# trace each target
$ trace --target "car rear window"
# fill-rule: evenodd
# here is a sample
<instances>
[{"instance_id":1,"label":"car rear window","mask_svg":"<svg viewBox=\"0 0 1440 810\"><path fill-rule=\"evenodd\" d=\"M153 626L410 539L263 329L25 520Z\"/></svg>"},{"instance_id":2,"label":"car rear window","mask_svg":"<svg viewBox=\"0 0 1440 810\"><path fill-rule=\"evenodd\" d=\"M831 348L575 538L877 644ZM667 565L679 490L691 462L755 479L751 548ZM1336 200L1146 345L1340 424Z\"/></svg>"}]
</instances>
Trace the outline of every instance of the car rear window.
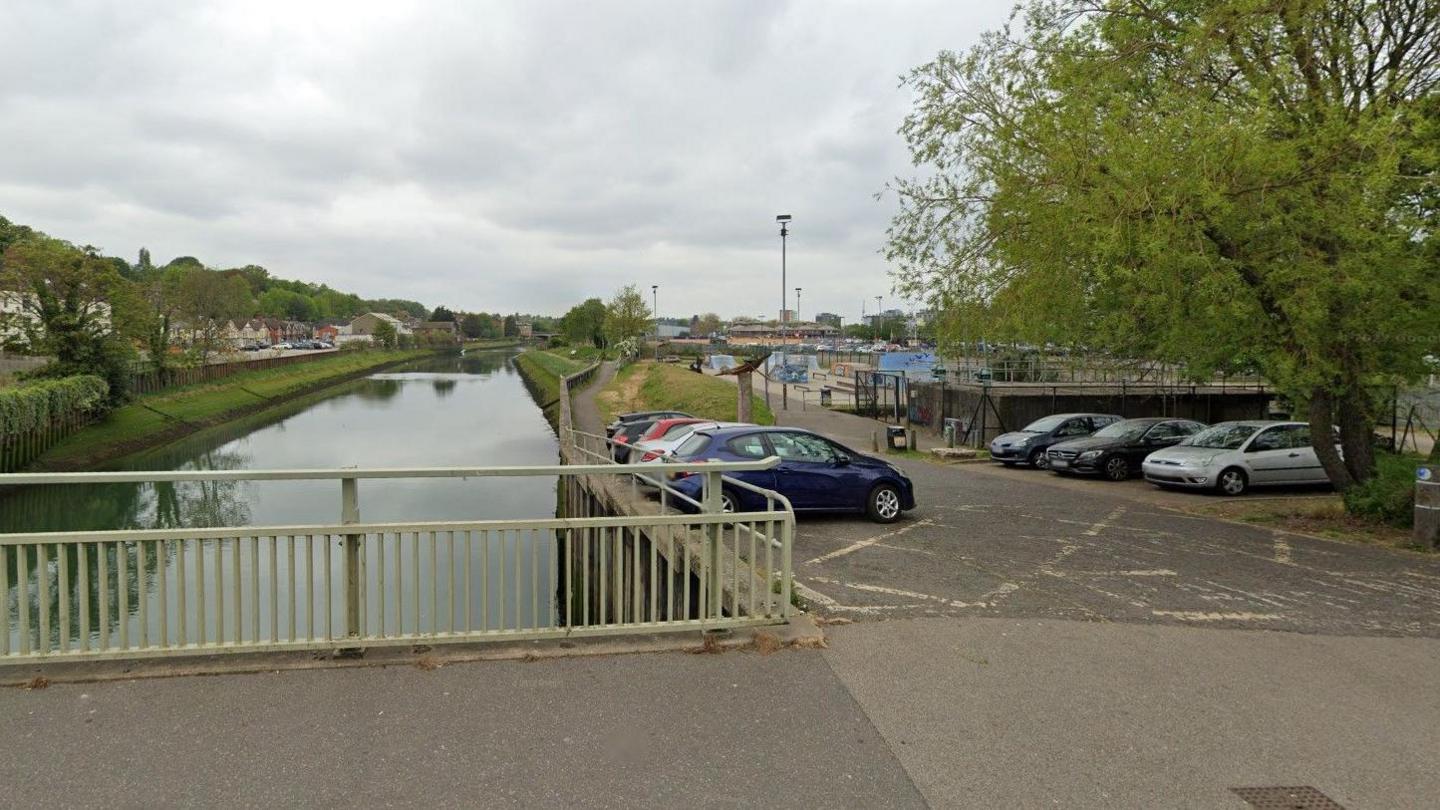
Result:
<instances>
[{"instance_id":1,"label":"car rear window","mask_svg":"<svg viewBox=\"0 0 1440 810\"><path fill-rule=\"evenodd\" d=\"M740 456L752 458L766 458L767 452L762 437L758 434L748 434L731 439L727 445L730 450Z\"/></svg>"},{"instance_id":2,"label":"car rear window","mask_svg":"<svg viewBox=\"0 0 1440 810\"><path fill-rule=\"evenodd\" d=\"M668 439L676 439L686 433L692 432L696 427L696 423L682 423L684 424L673 425L664 433L663 438Z\"/></svg>"},{"instance_id":3,"label":"car rear window","mask_svg":"<svg viewBox=\"0 0 1440 810\"><path fill-rule=\"evenodd\" d=\"M675 455L678 457L687 458L699 455L704 452L709 446L711 442L711 438L707 435L697 435L693 436L681 444L677 449Z\"/></svg>"}]
</instances>

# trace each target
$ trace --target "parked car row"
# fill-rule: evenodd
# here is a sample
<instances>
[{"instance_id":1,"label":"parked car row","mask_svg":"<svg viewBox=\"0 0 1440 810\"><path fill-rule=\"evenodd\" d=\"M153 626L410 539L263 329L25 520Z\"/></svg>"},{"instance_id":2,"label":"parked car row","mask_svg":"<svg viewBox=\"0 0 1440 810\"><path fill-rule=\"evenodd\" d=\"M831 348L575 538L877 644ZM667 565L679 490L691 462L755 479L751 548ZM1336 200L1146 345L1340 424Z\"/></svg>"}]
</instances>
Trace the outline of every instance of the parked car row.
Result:
<instances>
[{"instance_id":1,"label":"parked car row","mask_svg":"<svg viewBox=\"0 0 1440 810\"><path fill-rule=\"evenodd\" d=\"M1001 435L990 443L990 457L1008 466L1023 464L1061 474L1092 474L1117 482L1138 474L1158 487L1215 491L1227 495L1241 495L1253 486L1323 484L1329 480L1312 445L1309 423L1265 420L1224 422L1211 426L1193 420L1158 417L1124 419L1113 414L1051 414L1019 430Z\"/></svg>"},{"instance_id":2,"label":"parked car row","mask_svg":"<svg viewBox=\"0 0 1440 810\"><path fill-rule=\"evenodd\" d=\"M312 350L331 349L335 348L334 344L327 341L315 340L299 340L295 341L283 342L274 345L264 342L250 343L242 346L241 351L252 352L272 349L285 350L289 349L304 350Z\"/></svg>"},{"instance_id":3,"label":"parked car row","mask_svg":"<svg viewBox=\"0 0 1440 810\"><path fill-rule=\"evenodd\" d=\"M672 411L623 414L606 429L617 461L641 464L755 460L776 456L782 461L773 469L730 473L727 477L786 496L796 512L843 512L864 514L876 522L892 523L915 506L914 489L909 477L895 465L860 453L813 432L795 428L711 421ZM727 512L763 511L766 499L746 489L726 485L720 495L721 508ZM704 477L688 471L668 474L669 485L690 499L701 500Z\"/></svg>"}]
</instances>

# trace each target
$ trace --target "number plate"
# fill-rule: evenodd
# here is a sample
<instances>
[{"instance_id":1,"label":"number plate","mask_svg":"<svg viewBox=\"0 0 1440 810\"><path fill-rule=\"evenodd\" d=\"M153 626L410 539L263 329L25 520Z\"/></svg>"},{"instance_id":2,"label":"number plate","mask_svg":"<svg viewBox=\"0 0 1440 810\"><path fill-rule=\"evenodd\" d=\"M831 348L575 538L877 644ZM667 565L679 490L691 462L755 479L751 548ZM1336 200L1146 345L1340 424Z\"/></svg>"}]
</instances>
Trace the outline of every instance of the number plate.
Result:
<instances>
[{"instance_id":1,"label":"number plate","mask_svg":"<svg viewBox=\"0 0 1440 810\"><path fill-rule=\"evenodd\" d=\"M1061 459L1055 459L1050 461L1050 465L1052 468L1059 469L1068 468L1070 465L1069 461Z\"/></svg>"}]
</instances>

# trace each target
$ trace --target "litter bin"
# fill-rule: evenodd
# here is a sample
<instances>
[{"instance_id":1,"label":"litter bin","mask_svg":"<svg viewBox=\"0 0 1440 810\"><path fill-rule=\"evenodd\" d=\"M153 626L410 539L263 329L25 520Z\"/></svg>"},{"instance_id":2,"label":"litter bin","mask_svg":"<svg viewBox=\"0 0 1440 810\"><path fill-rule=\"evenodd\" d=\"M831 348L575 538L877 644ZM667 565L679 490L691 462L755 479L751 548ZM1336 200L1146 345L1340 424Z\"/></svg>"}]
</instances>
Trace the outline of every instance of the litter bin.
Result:
<instances>
[{"instance_id":1,"label":"litter bin","mask_svg":"<svg viewBox=\"0 0 1440 810\"><path fill-rule=\"evenodd\" d=\"M820 404L824 407L830 407L832 404L832 389L828 386L822 386L820 393Z\"/></svg>"},{"instance_id":2,"label":"litter bin","mask_svg":"<svg viewBox=\"0 0 1440 810\"><path fill-rule=\"evenodd\" d=\"M891 449L906 449L908 445L906 430L904 426L892 425L886 427L887 448Z\"/></svg>"},{"instance_id":3,"label":"litter bin","mask_svg":"<svg viewBox=\"0 0 1440 810\"><path fill-rule=\"evenodd\" d=\"M945 418L944 423L943 434L947 447L954 448L961 439L963 432L960 418Z\"/></svg>"}]
</instances>

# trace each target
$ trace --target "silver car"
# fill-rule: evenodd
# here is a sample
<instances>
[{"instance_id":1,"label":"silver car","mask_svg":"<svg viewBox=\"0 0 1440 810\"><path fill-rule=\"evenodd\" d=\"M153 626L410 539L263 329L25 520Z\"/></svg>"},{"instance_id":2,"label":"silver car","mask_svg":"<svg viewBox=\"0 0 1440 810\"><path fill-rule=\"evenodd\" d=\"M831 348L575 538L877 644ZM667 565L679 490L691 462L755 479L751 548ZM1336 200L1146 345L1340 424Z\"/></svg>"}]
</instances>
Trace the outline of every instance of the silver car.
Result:
<instances>
[{"instance_id":1,"label":"silver car","mask_svg":"<svg viewBox=\"0 0 1440 810\"><path fill-rule=\"evenodd\" d=\"M1157 486L1215 490L1226 495L1241 495L1253 486L1315 484L1328 483L1328 477L1311 444L1311 431L1307 422L1233 421L1218 424L1193 435L1174 447L1159 450L1147 456L1142 465L1144 478Z\"/></svg>"}]
</instances>

